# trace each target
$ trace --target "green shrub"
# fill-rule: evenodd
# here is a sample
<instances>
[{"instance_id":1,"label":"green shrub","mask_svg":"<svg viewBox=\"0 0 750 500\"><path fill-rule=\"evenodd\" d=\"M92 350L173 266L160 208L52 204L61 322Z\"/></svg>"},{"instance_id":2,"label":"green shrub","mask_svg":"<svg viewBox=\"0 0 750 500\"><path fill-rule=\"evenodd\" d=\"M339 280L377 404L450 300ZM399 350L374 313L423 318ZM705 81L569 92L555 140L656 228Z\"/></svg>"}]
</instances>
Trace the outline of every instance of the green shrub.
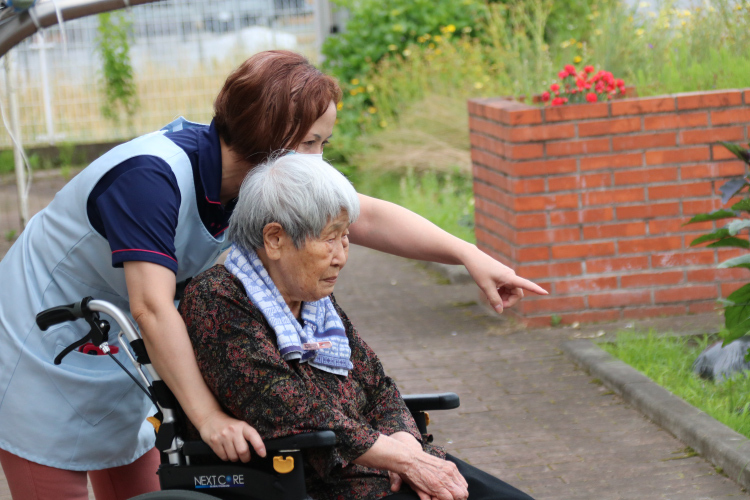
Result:
<instances>
[{"instance_id":1,"label":"green shrub","mask_svg":"<svg viewBox=\"0 0 750 500\"><path fill-rule=\"evenodd\" d=\"M96 45L102 61L102 79L104 94L104 98L101 110L103 116L116 123L120 121L121 113L125 114L128 120L132 117L138 107L137 89L130 59L130 45L129 38L133 23L122 12L112 13L107 12L98 15L99 23L97 30Z\"/></svg>"}]
</instances>

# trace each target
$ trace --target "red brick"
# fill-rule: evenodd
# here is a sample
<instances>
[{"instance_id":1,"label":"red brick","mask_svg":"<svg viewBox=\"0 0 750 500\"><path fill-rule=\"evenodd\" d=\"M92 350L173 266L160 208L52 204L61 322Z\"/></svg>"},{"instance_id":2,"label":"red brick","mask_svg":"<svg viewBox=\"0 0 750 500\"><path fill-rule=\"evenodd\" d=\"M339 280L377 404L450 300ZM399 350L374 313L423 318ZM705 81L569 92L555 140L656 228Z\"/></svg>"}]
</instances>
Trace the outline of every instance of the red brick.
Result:
<instances>
[{"instance_id":1,"label":"red brick","mask_svg":"<svg viewBox=\"0 0 750 500\"><path fill-rule=\"evenodd\" d=\"M666 98L649 98L625 99L612 102L612 116L622 115L645 114L674 111L675 107L675 101L671 96Z\"/></svg>"},{"instance_id":2,"label":"red brick","mask_svg":"<svg viewBox=\"0 0 750 500\"><path fill-rule=\"evenodd\" d=\"M625 223L602 225L585 226L583 229L584 239L588 240L606 238L621 238L633 236L643 236L646 232L646 226L644 222L634 222L630 223Z\"/></svg>"},{"instance_id":3,"label":"red brick","mask_svg":"<svg viewBox=\"0 0 750 500\"><path fill-rule=\"evenodd\" d=\"M527 109L529 110L514 111L510 111L503 115L502 121L510 125L529 125L542 123L542 119L541 110L537 109Z\"/></svg>"},{"instance_id":4,"label":"red brick","mask_svg":"<svg viewBox=\"0 0 750 500\"><path fill-rule=\"evenodd\" d=\"M515 198L493 186L489 186L475 181L474 186L474 191L475 195L492 201L507 208Z\"/></svg>"},{"instance_id":5,"label":"red brick","mask_svg":"<svg viewBox=\"0 0 750 500\"><path fill-rule=\"evenodd\" d=\"M663 168L658 168L631 170L615 172L615 184L619 185L644 184L676 181L678 176L678 167L665 167Z\"/></svg>"},{"instance_id":6,"label":"red brick","mask_svg":"<svg viewBox=\"0 0 750 500\"><path fill-rule=\"evenodd\" d=\"M621 291L609 293L595 294L589 294L588 299L588 305L592 308L601 308L626 307L634 305L640 305L651 304L651 290L643 290L641 291Z\"/></svg>"},{"instance_id":7,"label":"red brick","mask_svg":"<svg viewBox=\"0 0 750 500\"><path fill-rule=\"evenodd\" d=\"M554 287L554 294L565 294L588 293L604 290L617 289L617 278L613 276L610 277L604 277L589 279L583 279L563 280L555 282Z\"/></svg>"},{"instance_id":8,"label":"red brick","mask_svg":"<svg viewBox=\"0 0 750 500\"><path fill-rule=\"evenodd\" d=\"M741 256L746 254L748 250L737 248L718 248L717 254L718 262L723 262L729 259Z\"/></svg>"},{"instance_id":9,"label":"red brick","mask_svg":"<svg viewBox=\"0 0 750 500\"><path fill-rule=\"evenodd\" d=\"M577 228L566 228L562 229L549 229L533 231L520 231L516 233L515 243L519 245L530 245L565 242L580 241L580 230Z\"/></svg>"},{"instance_id":10,"label":"red brick","mask_svg":"<svg viewBox=\"0 0 750 500\"><path fill-rule=\"evenodd\" d=\"M700 144L711 143L719 141L738 141L744 139L745 135L744 131L744 127L725 127L705 129L699 129L680 132L680 144Z\"/></svg>"},{"instance_id":11,"label":"red brick","mask_svg":"<svg viewBox=\"0 0 750 500\"><path fill-rule=\"evenodd\" d=\"M680 218L658 219L652 220L648 222L649 232L650 235L668 234L678 232L701 231L708 232L713 230L713 223L709 221L710 222L691 224L686 226L684 225L688 219L682 217Z\"/></svg>"},{"instance_id":12,"label":"red brick","mask_svg":"<svg viewBox=\"0 0 750 500\"><path fill-rule=\"evenodd\" d=\"M624 203L636 202L645 200L645 190L642 188L634 188L612 189L600 191L585 191L581 193L581 200L582 206L608 205Z\"/></svg>"},{"instance_id":13,"label":"red brick","mask_svg":"<svg viewBox=\"0 0 750 500\"><path fill-rule=\"evenodd\" d=\"M750 90L745 90L743 93L743 101L746 105L750 104Z\"/></svg>"},{"instance_id":14,"label":"red brick","mask_svg":"<svg viewBox=\"0 0 750 500\"><path fill-rule=\"evenodd\" d=\"M510 181L509 190L515 194L524 194L541 193L546 191L545 179L541 178L535 179L516 179Z\"/></svg>"},{"instance_id":15,"label":"red brick","mask_svg":"<svg viewBox=\"0 0 750 500\"><path fill-rule=\"evenodd\" d=\"M472 170L474 179L485 181L485 183L498 187L506 191L509 191L509 180L508 176L500 173L495 170L487 168L477 164L474 164Z\"/></svg>"},{"instance_id":16,"label":"red brick","mask_svg":"<svg viewBox=\"0 0 750 500\"><path fill-rule=\"evenodd\" d=\"M540 214L518 214L511 223L518 229L526 229L535 228L546 227L547 224L546 215L542 213Z\"/></svg>"},{"instance_id":17,"label":"red brick","mask_svg":"<svg viewBox=\"0 0 750 500\"><path fill-rule=\"evenodd\" d=\"M620 254L638 253L664 251L682 249L682 238L679 236L660 236L655 237L627 240L622 240L618 242L618 250Z\"/></svg>"},{"instance_id":18,"label":"red brick","mask_svg":"<svg viewBox=\"0 0 750 500\"><path fill-rule=\"evenodd\" d=\"M513 228L493 218L485 216L481 213L475 213L475 221L476 227L482 228L491 232L495 235L502 238L509 243L515 241L516 234Z\"/></svg>"},{"instance_id":19,"label":"red brick","mask_svg":"<svg viewBox=\"0 0 750 500\"><path fill-rule=\"evenodd\" d=\"M516 261L520 263L538 261L546 261L550 260L549 247L525 247L527 248L514 249L514 257Z\"/></svg>"},{"instance_id":20,"label":"red brick","mask_svg":"<svg viewBox=\"0 0 750 500\"><path fill-rule=\"evenodd\" d=\"M582 120L607 117L609 114L608 103L588 103L590 104L570 105L547 108L545 110L545 121L552 122L574 120Z\"/></svg>"},{"instance_id":21,"label":"red brick","mask_svg":"<svg viewBox=\"0 0 750 500\"><path fill-rule=\"evenodd\" d=\"M745 166L744 162L738 161L722 161L702 164L685 166L685 165L679 167L681 180L700 179L715 179L718 177L727 177L745 174Z\"/></svg>"},{"instance_id":22,"label":"red brick","mask_svg":"<svg viewBox=\"0 0 750 500\"><path fill-rule=\"evenodd\" d=\"M569 176L553 177L548 178L547 184L549 192L586 189L608 187L611 185L611 175L607 173L605 174L593 174Z\"/></svg>"},{"instance_id":23,"label":"red brick","mask_svg":"<svg viewBox=\"0 0 750 500\"><path fill-rule=\"evenodd\" d=\"M676 305L674 306L659 306L651 307L627 308L623 310L623 318L630 319L634 319L663 316L672 316L685 314L687 310L687 305Z\"/></svg>"},{"instance_id":24,"label":"red brick","mask_svg":"<svg viewBox=\"0 0 750 500\"><path fill-rule=\"evenodd\" d=\"M652 255L652 268L658 268L663 267L670 268L687 266L706 265L714 264L716 259L714 250L710 249L700 249L698 250L688 250L676 252L660 253Z\"/></svg>"},{"instance_id":25,"label":"red brick","mask_svg":"<svg viewBox=\"0 0 750 500\"><path fill-rule=\"evenodd\" d=\"M699 146L701 147L682 148L676 149L645 151L646 164L649 165L678 163L683 163L708 160L710 155L710 151L708 146Z\"/></svg>"},{"instance_id":26,"label":"red brick","mask_svg":"<svg viewBox=\"0 0 750 500\"><path fill-rule=\"evenodd\" d=\"M743 282L729 283L724 283L720 284L721 293L721 297L728 297L732 293L743 286L747 284L747 281L741 281Z\"/></svg>"},{"instance_id":27,"label":"red brick","mask_svg":"<svg viewBox=\"0 0 750 500\"><path fill-rule=\"evenodd\" d=\"M676 146L677 142L677 134L673 132L666 133L634 135L615 137L612 140L613 151L636 150L643 150L652 148Z\"/></svg>"},{"instance_id":28,"label":"red brick","mask_svg":"<svg viewBox=\"0 0 750 500\"><path fill-rule=\"evenodd\" d=\"M549 156L562 156L581 155L595 153L610 152L610 142L609 138L603 138L601 139L579 140L570 141L550 142L546 144L546 154Z\"/></svg>"},{"instance_id":29,"label":"red brick","mask_svg":"<svg viewBox=\"0 0 750 500\"><path fill-rule=\"evenodd\" d=\"M525 127L512 127L508 135L508 139L512 142L534 142L570 138L575 137L575 125L571 124L558 124L554 125L545 125Z\"/></svg>"},{"instance_id":30,"label":"red brick","mask_svg":"<svg viewBox=\"0 0 750 500\"><path fill-rule=\"evenodd\" d=\"M580 167L581 171L621 168L643 166L643 153L630 153L628 154L620 154L600 156L588 156L580 158Z\"/></svg>"},{"instance_id":31,"label":"red brick","mask_svg":"<svg viewBox=\"0 0 750 500\"><path fill-rule=\"evenodd\" d=\"M580 310L585 309L584 297L569 296L565 297L548 297L535 297L531 300L527 297L523 302L523 312L526 314Z\"/></svg>"},{"instance_id":32,"label":"red brick","mask_svg":"<svg viewBox=\"0 0 750 500\"><path fill-rule=\"evenodd\" d=\"M740 108L715 111L710 112L711 119L711 123L713 126L724 125L732 125L745 122L750 122L750 107L745 106Z\"/></svg>"},{"instance_id":33,"label":"red brick","mask_svg":"<svg viewBox=\"0 0 750 500\"><path fill-rule=\"evenodd\" d=\"M509 175L516 177L522 177L543 176L576 172L577 168L577 163L575 159L546 159L548 160L535 161L513 162L509 167Z\"/></svg>"},{"instance_id":34,"label":"red brick","mask_svg":"<svg viewBox=\"0 0 750 500\"><path fill-rule=\"evenodd\" d=\"M736 160L737 158L736 156L723 146L719 144L712 144L711 147L711 156L713 160Z\"/></svg>"},{"instance_id":35,"label":"red brick","mask_svg":"<svg viewBox=\"0 0 750 500\"><path fill-rule=\"evenodd\" d=\"M737 280L747 278L749 272L745 269L707 269L691 270L687 271L687 282L707 282L722 281Z\"/></svg>"},{"instance_id":36,"label":"red brick","mask_svg":"<svg viewBox=\"0 0 750 500\"><path fill-rule=\"evenodd\" d=\"M562 320L562 324L571 324L575 322L586 323L608 322L620 319L621 314L620 310L603 310L601 311L590 311L566 314L561 315Z\"/></svg>"},{"instance_id":37,"label":"red brick","mask_svg":"<svg viewBox=\"0 0 750 500\"><path fill-rule=\"evenodd\" d=\"M498 252L504 255L512 257L514 248L506 241L498 237L492 233L483 229L482 227L476 227L475 230L477 241L483 245L489 247Z\"/></svg>"},{"instance_id":38,"label":"red brick","mask_svg":"<svg viewBox=\"0 0 750 500\"><path fill-rule=\"evenodd\" d=\"M718 297L718 287L712 284L710 285L694 285L682 286L669 289L659 290L654 290L654 301L656 304L673 302L681 302L710 299Z\"/></svg>"},{"instance_id":39,"label":"red brick","mask_svg":"<svg viewBox=\"0 0 750 500\"><path fill-rule=\"evenodd\" d=\"M679 129L706 126L708 123L708 114L705 112L695 112L693 113L686 113L648 116L644 117L644 130L650 130Z\"/></svg>"},{"instance_id":40,"label":"red brick","mask_svg":"<svg viewBox=\"0 0 750 500\"><path fill-rule=\"evenodd\" d=\"M585 122L578 123L578 133L579 137L609 135L636 132L641 130L641 120L638 116L633 118L627 118L613 119Z\"/></svg>"},{"instance_id":41,"label":"red brick","mask_svg":"<svg viewBox=\"0 0 750 500\"><path fill-rule=\"evenodd\" d=\"M517 266L515 270L518 276L533 280L541 278L543 279L557 277L578 276L582 274L582 264L579 262L562 262L560 263L526 264Z\"/></svg>"},{"instance_id":42,"label":"red brick","mask_svg":"<svg viewBox=\"0 0 750 500\"><path fill-rule=\"evenodd\" d=\"M614 242L589 243L562 245L559 244L552 247L552 259L559 259L588 258L588 257L614 255L615 251L615 247Z\"/></svg>"},{"instance_id":43,"label":"red brick","mask_svg":"<svg viewBox=\"0 0 750 500\"><path fill-rule=\"evenodd\" d=\"M736 106L742 104L742 95L740 91L725 91L721 91L699 92L677 95L677 106L678 110L686 110L703 108Z\"/></svg>"},{"instance_id":44,"label":"red brick","mask_svg":"<svg viewBox=\"0 0 750 500\"><path fill-rule=\"evenodd\" d=\"M683 282L684 276L682 271L663 271L665 272L649 273L644 273L624 275L621 278L621 286L624 288L639 287L647 287L671 285L678 284Z\"/></svg>"},{"instance_id":45,"label":"red brick","mask_svg":"<svg viewBox=\"0 0 750 500\"><path fill-rule=\"evenodd\" d=\"M544 147L540 144L524 144L520 145L508 145L505 149L505 155L508 159L519 160L540 158L544 157Z\"/></svg>"},{"instance_id":46,"label":"red brick","mask_svg":"<svg viewBox=\"0 0 750 500\"><path fill-rule=\"evenodd\" d=\"M634 257L620 257L600 259L588 259L586 262L586 270L587 274L598 274L625 271L640 270L649 269L648 256L636 256Z\"/></svg>"},{"instance_id":47,"label":"red brick","mask_svg":"<svg viewBox=\"0 0 750 500\"><path fill-rule=\"evenodd\" d=\"M715 300L707 300L709 301L695 302L688 304L688 312L691 314L696 314L714 312L722 308Z\"/></svg>"},{"instance_id":48,"label":"red brick","mask_svg":"<svg viewBox=\"0 0 750 500\"><path fill-rule=\"evenodd\" d=\"M622 206L616 207L617 220L638 219L644 219L656 217L671 216L680 214L680 207L679 202L668 202L666 203L658 203L638 205Z\"/></svg>"},{"instance_id":49,"label":"red brick","mask_svg":"<svg viewBox=\"0 0 750 500\"><path fill-rule=\"evenodd\" d=\"M675 184L676 185L653 186L648 187L648 192L649 200L678 199L697 197L703 197L710 196L713 191L711 181L704 181L706 182Z\"/></svg>"},{"instance_id":50,"label":"red brick","mask_svg":"<svg viewBox=\"0 0 750 500\"><path fill-rule=\"evenodd\" d=\"M716 199L700 200L686 200L682 202L682 212L687 218L697 214L710 212L721 207L721 200L717 198Z\"/></svg>"},{"instance_id":51,"label":"red brick","mask_svg":"<svg viewBox=\"0 0 750 500\"><path fill-rule=\"evenodd\" d=\"M523 212L571 208L578 208L578 195L574 193L570 194L564 194L531 196L515 197L512 203L513 209L519 212Z\"/></svg>"},{"instance_id":52,"label":"red brick","mask_svg":"<svg viewBox=\"0 0 750 500\"><path fill-rule=\"evenodd\" d=\"M589 209L566 211L554 211L550 212L550 223L554 226L580 224L611 221L613 218L613 209L609 206L596 209Z\"/></svg>"}]
</instances>

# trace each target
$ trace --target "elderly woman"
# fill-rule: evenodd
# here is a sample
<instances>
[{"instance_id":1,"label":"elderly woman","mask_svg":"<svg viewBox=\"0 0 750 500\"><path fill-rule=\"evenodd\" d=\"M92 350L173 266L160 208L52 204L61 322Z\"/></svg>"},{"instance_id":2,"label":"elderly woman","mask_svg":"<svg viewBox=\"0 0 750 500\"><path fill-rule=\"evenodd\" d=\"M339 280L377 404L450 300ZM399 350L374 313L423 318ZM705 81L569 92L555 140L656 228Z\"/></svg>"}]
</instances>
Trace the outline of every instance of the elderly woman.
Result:
<instances>
[{"instance_id":1,"label":"elderly woman","mask_svg":"<svg viewBox=\"0 0 750 500\"><path fill-rule=\"evenodd\" d=\"M336 447L308 453L308 493L315 499L365 499L385 497L428 500L489 499L530 499L526 494L424 442L392 379L386 376L376 355L360 337L331 294L347 259L349 226L357 219L360 209L357 193L343 176L319 157L289 154L256 167L244 181L227 233L233 244L224 266L216 266L200 275L188 287L180 307L204 380L226 412L249 423L266 439L309 431L331 429L338 435Z\"/></svg>"}]
</instances>

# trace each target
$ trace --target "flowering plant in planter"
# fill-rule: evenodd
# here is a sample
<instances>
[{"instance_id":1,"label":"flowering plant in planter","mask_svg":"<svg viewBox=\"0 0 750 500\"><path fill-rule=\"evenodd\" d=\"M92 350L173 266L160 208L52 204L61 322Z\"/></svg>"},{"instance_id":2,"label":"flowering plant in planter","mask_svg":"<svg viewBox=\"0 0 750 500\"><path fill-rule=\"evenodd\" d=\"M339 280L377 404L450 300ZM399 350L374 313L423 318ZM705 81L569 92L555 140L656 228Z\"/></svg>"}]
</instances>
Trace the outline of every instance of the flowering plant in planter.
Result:
<instances>
[{"instance_id":1,"label":"flowering plant in planter","mask_svg":"<svg viewBox=\"0 0 750 500\"><path fill-rule=\"evenodd\" d=\"M551 83L550 90L541 93L541 101L556 106L568 103L594 102L609 100L614 96L624 94L625 90L625 84L623 80L614 78L612 73L601 70L597 72L593 66L585 66L581 72L577 71L574 65L568 64L558 74L561 83Z\"/></svg>"}]
</instances>

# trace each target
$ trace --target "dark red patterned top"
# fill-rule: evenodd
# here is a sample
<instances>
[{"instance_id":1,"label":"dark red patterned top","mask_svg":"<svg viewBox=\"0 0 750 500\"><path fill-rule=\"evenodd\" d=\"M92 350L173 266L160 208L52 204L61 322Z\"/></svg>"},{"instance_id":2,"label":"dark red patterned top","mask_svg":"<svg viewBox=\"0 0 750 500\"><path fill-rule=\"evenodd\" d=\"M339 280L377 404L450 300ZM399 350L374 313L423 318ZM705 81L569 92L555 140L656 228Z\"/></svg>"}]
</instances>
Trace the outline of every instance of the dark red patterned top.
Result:
<instances>
[{"instance_id":1,"label":"dark red patterned top","mask_svg":"<svg viewBox=\"0 0 750 500\"><path fill-rule=\"evenodd\" d=\"M320 500L369 499L380 498L390 494L388 473L350 463L369 449L380 434L390 435L398 431L408 432L421 442L422 438L392 379L385 375L379 359L360 337L343 311L331 296L345 327L352 353L353 369L348 377L338 376L295 361L285 361L278 351L275 335L260 311L251 303L241 283L222 266L215 266L194 279L186 290L179 309L186 323L200 369L208 386L228 413L248 422L265 438L275 438L317 430L334 430L338 444L332 448L309 451L306 456L308 495ZM423 442L424 451L445 458L444 450Z\"/></svg>"}]
</instances>

